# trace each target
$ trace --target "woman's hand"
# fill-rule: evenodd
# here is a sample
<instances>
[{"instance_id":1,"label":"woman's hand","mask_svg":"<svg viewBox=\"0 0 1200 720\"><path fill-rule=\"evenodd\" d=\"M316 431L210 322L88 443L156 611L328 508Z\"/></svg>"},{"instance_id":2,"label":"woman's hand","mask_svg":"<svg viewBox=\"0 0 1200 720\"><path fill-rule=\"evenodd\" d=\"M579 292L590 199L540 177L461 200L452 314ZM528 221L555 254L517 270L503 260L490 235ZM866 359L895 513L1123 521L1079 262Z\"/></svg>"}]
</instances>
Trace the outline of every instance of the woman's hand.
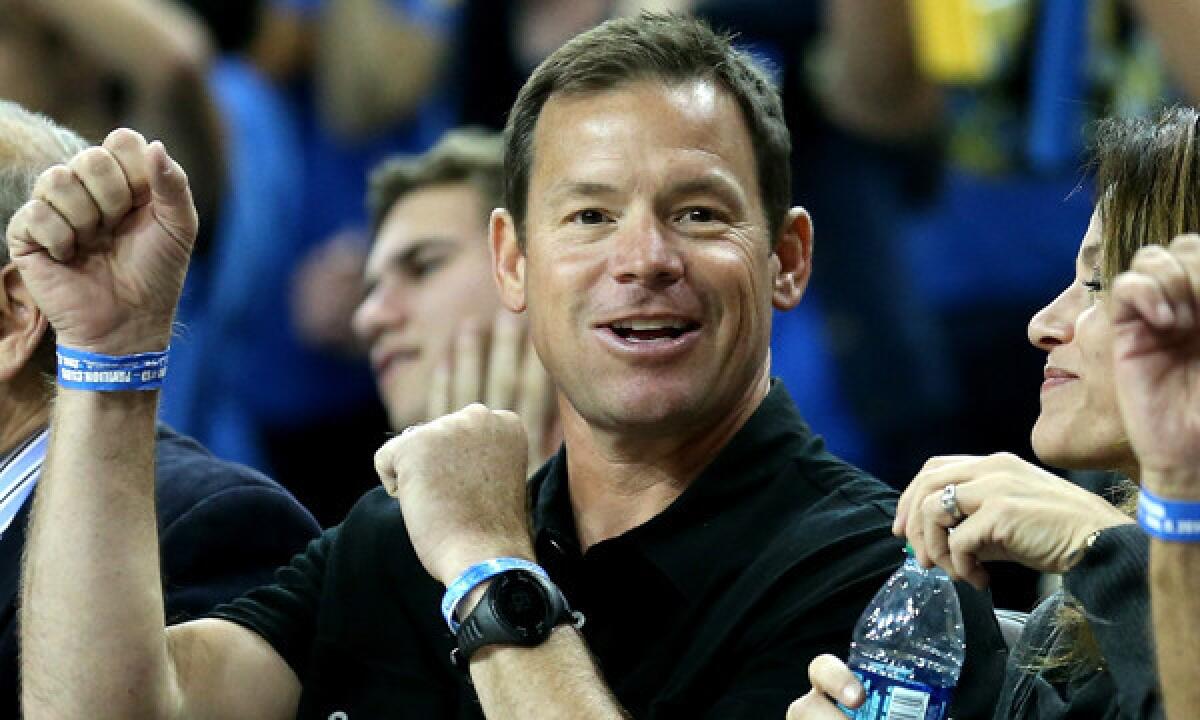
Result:
<instances>
[{"instance_id":1,"label":"woman's hand","mask_svg":"<svg viewBox=\"0 0 1200 720\"><path fill-rule=\"evenodd\" d=\"M812 659L808 670L809 678L812 688L806 695L793 702L787 711L786 720L845 720L846 716L837 706L832 698L851 709L858 708L865 699L864 689L857 678L843 661L833 655L825 654Z\"/></svg>"},{"instance_id":2,"label":"woman's hand","mask_svg":"<svg viewBox=\"0 0 1200 720\"><path fill-rule=\"evenodd\" d=\"M1200 332L1200 235L1187 235L1176 238L1169 247L1150 246L1139 249L1129 271L1118 277L1113 285L1114 365L1118 401L1131 443L1141 467L1143 484L1153 492L1175 498L1200 500Z\"/></svg>"},{"instance_id":3,"label":"woman's hand","mask_svg":"<svg viewBox=\"0 0 1200 720\"><path fill-rule=\"evenodd\" d=\"M1062 573L1073 567L1083 552L1088 537L1095 531L1133 521L1101 497L1010 454L1002 453L985 456L947 456L930 459L901 496L892 532L908 539L923 567L940 566L955 580L964 580L981 589L987 585L988 575L981 562L997 560L1016 562L1041 572ZM957 521L943 505L943 491L953 484L957 503L963 517Z\"/></svg>"}]
</instances>

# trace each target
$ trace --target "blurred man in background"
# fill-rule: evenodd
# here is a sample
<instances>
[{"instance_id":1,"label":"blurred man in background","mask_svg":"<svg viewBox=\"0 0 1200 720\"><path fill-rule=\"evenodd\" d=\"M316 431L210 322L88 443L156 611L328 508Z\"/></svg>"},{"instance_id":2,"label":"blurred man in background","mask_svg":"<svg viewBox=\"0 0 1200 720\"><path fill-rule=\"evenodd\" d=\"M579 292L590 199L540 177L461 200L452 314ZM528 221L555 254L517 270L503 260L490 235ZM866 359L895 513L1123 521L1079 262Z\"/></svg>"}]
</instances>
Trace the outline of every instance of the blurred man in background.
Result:
<instances>
[{"instance_id":1,"label":"blurred man in background","mask_svg":"<svg viewBox=\"0 0 1200 720\"><path fill-rule=\"evenodd\" d=\"M491 256L487 240L489 212L503 204L503 149L500 134L458 129L447 134L433 149L423 155L386 162L372 174L369 202L375 238L365 270L363 300L354 317L354 330L369 349L371 363L393 427L399 430L480 401L498 409L514 409L523 417L530 440L530 467L536 467L555 450L560 439L549 380L526 337L524 320L501 305L491 274Z\"/></svg>"}]
</instances>

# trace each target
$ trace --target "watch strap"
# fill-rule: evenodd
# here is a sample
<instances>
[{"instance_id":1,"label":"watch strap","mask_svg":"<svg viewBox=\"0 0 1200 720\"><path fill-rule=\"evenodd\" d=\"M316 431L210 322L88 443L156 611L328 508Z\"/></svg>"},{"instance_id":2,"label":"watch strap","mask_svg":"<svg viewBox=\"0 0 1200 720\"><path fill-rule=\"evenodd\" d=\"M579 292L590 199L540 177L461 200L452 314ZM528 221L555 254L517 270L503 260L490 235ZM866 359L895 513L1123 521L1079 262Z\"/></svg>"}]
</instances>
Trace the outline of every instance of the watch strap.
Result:
<instances>
[{"instance_id":1,"label":"watch strap","mask_svg":"<svg viewBox=\"0 0 1200 720\"><path fill-rule=\"evenodd\" d=\"M558 625L569 623L578 628L583 624L583 615L571 611L565 597L559 589L546 575L522 569L511 569L493 577L485 593L470 614L459 626L455 637L456 645L451 654L452 663L465 670L471 656L483 646L493 644L531 647L541 644ZM501 582L532 582L541 588L547 604L543 618L526 628L511 627L497 616L495 601Z\"/></svg>"},{"instance_id":2,"label":"watch strap","mask_svg":"<svg viewBox=\"0 0 1200 720\"><path fill-rule=\"evenodd\" d=\"M514 569L523 569L540 575L548 579L546 572L538 565L522 558L508 557L497 557L468 567L465 571L448 586L441 601L441 611L451 633L457 634L459 626L454 617L458 605L475 587L506 571Z\"/></svg>"}]
</instances>

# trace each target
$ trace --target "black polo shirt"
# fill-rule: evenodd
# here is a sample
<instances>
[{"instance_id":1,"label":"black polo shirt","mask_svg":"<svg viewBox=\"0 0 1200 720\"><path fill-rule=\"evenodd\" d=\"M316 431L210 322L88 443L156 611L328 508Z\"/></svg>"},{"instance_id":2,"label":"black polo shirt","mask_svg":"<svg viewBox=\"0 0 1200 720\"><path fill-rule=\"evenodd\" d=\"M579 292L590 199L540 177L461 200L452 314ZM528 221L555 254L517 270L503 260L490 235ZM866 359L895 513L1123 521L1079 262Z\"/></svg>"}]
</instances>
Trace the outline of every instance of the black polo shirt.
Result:
<instances>
[{"instance_id":1,"label":"black polo shirt","mask_svg":"<svg viewBox=\"0 0 1200 720\"><path fill-rule=\"evenodd\" d=\"M807 663L820 652L846 653L855 619L902 558L900 543L889 534L896 494L883 484L829 454L803 422L781 383L776 383L762 405L706 470L662 513L629 532L580 552L570 505L564 451L550 461L531 480L536 554L573 606L587 616L583 634L611 690L634 718L780 718L791 700L807 691ZM482 718L466 680L448 661L452 643L438 610L443 587L426 574L413 552L396 502L379 489L365 495L338 528L330 531L279 573L278 581L218 610L215 615L251 628L272 644L304 684L298 718L326 718L341 710L349 717ZM989 716L1003 671L1004 649L986 596L960 589L968 630L969 666L964 672L957 718Z\"/></svg>"}]
</instances>

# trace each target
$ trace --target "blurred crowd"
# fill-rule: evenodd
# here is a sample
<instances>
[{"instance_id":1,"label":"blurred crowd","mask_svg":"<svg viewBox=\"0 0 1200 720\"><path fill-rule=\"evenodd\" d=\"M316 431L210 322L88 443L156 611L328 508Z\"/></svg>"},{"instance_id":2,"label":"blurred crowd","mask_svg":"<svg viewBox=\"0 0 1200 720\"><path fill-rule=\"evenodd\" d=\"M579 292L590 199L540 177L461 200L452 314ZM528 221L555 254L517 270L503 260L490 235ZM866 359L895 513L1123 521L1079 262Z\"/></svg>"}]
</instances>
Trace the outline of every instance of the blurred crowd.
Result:
<instances>
[{"instance_id":1,"label":"blurred crowd","mask_svg":"<svg viewBox=\"0 0 1200 720\"><path fill-rule=\"evenodd\" d=\"M516 93L531 69L563 41L609 17L655 8L694 13L737 33L738 42L768 64L780 85L793 138L794 199L815 217L817 272L799 311L777 316L772 343L773 368L833 450L900 488L933 454L1006 450L1033 460L1025 431L1038 409L1028 384L1041 373L1041 354L1019 340L1033 311L1062 285L1093 204L1083 159L1093 118L1148 114L1174 101L1200 99L1200 72L1184 60L1191 37L1183 4L1109 0L889 1L625 0L4 0L0 29L0 94L76 129L93 143L121 124L165 140L189 174L201 217L201 241L187 278L162 406L162 418L223 456L270 473L295 492L324 525L334 523L372 481L370 454L399 423L389 419L375 391L365 346L371 328L351 322L366 293L362 275L379 220L367 214L368 177L385 159L422 154L456 126L501 129ZM1012 597L1010 605L1029 607L1032 595ZM460 317L428 318L449 327Z\"/></svg>"}]
</instances>

